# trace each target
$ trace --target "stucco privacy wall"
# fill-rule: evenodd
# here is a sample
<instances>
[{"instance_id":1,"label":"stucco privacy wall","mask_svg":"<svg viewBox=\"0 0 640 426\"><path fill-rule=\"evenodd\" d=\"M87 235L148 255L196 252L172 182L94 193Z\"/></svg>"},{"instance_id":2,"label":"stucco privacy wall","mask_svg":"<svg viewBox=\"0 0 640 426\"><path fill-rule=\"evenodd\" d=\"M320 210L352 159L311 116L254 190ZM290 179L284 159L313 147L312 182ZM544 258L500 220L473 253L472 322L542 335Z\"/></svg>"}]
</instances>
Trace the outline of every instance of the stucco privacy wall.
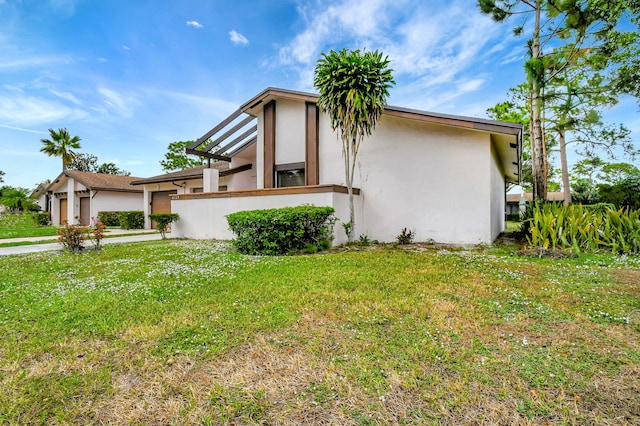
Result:
<instances>
[{"instance_id":1,"label":"stucco privacy wall","mask_svg":"<svg viewBox=\"0 0 640 426\"><path fill-rule=\"evenodd\" d=\"M172 225L172 236L179 238L214 239L231 239L235 236L229 229L226 215L239 211L247 210L277 208L303 205L330 206L336 210L336 216L343 219L349 217L349 203L347 194L333 192L275 195L217 198L172 199L172 211L179 214L180 219ZM342 244L346 242L346 237L339 223L334 230L334 239L333 244ZM359 197L355 196L356 206L359 210L361 201Z\"/></svg>"}]
</instances>

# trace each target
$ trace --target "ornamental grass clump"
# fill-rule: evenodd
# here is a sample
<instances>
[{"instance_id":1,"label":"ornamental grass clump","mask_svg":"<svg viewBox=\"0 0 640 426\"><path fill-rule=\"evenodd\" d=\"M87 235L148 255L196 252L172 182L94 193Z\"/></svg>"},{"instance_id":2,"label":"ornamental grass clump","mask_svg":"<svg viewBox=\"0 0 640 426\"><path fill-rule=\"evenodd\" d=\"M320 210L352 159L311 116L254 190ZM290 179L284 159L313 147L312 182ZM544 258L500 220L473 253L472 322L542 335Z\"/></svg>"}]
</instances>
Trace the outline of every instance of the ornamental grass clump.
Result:
<instances>
[{"instance_id":1,"label":"ornamental grass clump","mask_svg":"<svg viewBox=\"0 0 640 426\"><path fill-rule=\"evenodd\" d=\"M566 205L551 203L538 203L531 209L530 218L526 219L527 240L530 245L542 250L572 250L577 253L584 251L592 252L605 250L613 253L630 254L640 254L640 211L631 211L627 209L591 209L579 204Z\"/></svg>"}]
</instances>

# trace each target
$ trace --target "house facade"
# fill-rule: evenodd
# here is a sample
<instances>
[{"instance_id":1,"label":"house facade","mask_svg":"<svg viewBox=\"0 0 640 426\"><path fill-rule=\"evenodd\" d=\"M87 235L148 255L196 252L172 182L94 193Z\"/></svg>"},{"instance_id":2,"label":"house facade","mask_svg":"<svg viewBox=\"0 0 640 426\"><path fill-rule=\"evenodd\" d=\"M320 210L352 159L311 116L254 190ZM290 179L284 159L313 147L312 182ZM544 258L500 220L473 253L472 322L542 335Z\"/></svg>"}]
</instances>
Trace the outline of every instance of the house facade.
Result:
<instances>
[{"instance_id":1,"label":"house facade","mask_svg":"<svg viewBox=\"0 0 640 426\"><path fill-rule=\"evenodd\" d=\"M394 241L403 227L415 231L415 240L460 244L491 243L505 228L506 184L519 182L522 128L518 125L482 119L440 114L388 106L384 111L374 133L362 142L354 180L356 213L355 234L386 242ZM228 228L225 216L235 211L311 204L335 207L337 219L344 223L349 220L349 205L342 153L342 144L337 133L331 129L329 117L319 111L315 94L273 88L268 88L244 104L235 112L188 148L188 153L230 162L230 170L243 166L248 168L233 175L222 191L218 190L221 172L214 170L207 173L211 182L203 193L178 194L171 196L172 211L181 216L171 232L179 237L231 239L233 235ZM335 230L335 244L347 241L339 223Z\"/></svg>"},{"instance_id":2,"label":"house facade","mask_svg":"<svg viewBox=\"0 0 640 426\"><path fill-rule=\"evenodd\" d=\"M247 166L230 170L230 163L226 161L217 161L205 166L200 166L142 179L136 179L131 182L132 186L143 189L143 208L145 219L145 228L151 228L151 222L148 214L157 213L172 213L170 196L181 194L190 194L215 191L226 191L233 180L233 175L246 170ZM214 183L211 177L214 169L219 177Z\"/></svg>"},{"instance_id":3,"label":"house facade","mask_svg":"<svg viewBox=\"0 0 640 426\"><path fill-rule=\"evenodd\" d=\"M143 193L142 189L132 186L131 182L140 178L123 176L66 170L57 177L49 186L46 191L49 196L49 210L51 214L51 221L53 225L60 225L64 223L90 225L97 220L99 211L120 211L143 210Z\"/></svg>"}]
</instances>

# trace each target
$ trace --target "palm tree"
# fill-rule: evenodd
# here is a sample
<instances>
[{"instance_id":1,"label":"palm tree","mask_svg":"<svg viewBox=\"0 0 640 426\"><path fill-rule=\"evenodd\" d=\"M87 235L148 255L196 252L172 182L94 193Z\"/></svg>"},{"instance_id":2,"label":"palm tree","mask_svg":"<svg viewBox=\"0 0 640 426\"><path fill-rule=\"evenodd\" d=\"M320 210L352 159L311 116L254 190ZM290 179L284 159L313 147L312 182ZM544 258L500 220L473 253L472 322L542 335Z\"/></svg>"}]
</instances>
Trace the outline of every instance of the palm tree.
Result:
<instances>
[{"instance_id":1,"label":"palm tree","mask_svg":"<svg viewBox=\"0 0 640 426\"><path fill-rule=\"evenodd\" d=\"M61 128L56 131L50 128L49 131L51 139L40 139L44 146L39 150L49 156L57 156L62 158L63 171L67 169L67 167L73 160L76 154L72 149L80 149L80 137L76 136L71 137L66 128Z\"/></svg>"},{"instance_id":2,"label":"palm tree","mask_svg":"<svg viewBox=\"0 0 640 426\"><path fill-rule=\"evenodd\" d=\"M386 104L390 88L395 82L392 76L392 69L388 68L389 59L377 51L371 52L349 51L343 49L338 52L332 50L319 59L315 68L314 86L319 90L318 107L329 115L333 131L340 129L345 169L346 185L348 190L350 206L350 222L345 228L350 243L354 240L355 226L355 218L353 192L353 182L356 160L360 144L365 136L370 136Z\"/></svg>"}]
</instances>

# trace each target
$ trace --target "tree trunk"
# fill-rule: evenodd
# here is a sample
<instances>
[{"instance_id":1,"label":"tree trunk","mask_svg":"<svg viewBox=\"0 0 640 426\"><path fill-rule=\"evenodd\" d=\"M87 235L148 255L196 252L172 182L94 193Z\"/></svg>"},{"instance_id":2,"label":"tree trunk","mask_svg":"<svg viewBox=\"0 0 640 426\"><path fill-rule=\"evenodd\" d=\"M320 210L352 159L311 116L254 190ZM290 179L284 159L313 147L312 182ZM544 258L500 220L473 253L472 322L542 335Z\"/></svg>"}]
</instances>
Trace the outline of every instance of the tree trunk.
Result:
<instances>
[{"instance_id":1,"label":"tree trunk","mask_svg":"<svg viewBox=\"0 0 640 426\"><path fill-rule=\"evenodd\" d=\"M533 146L532 158L533 170L533 192L535 200L546 200L547 194L547 178L546 174L547 168L546 164L544 135L542 129L541 110L542 112L541 83L535 74L532 79L531 89L532 105L531 113ZM532 42L532 59L537 60L541 59L540 42L540 26L541 0L536 0L535 24Z\"/></svg>"},{"instance_id":2,"label":"tree trunk","mask_svg":"<svg viewBox=\"0 0 640 426\"><path fill-rule=\"evenodd\" d=\"M562 183L564 194L564 204L569 205L571 201L571 197L568 168L566 148L565 134L564 130L558 130L559 142L559 147L561 163L562 179Z\"/></svg>"}]
</instances>

